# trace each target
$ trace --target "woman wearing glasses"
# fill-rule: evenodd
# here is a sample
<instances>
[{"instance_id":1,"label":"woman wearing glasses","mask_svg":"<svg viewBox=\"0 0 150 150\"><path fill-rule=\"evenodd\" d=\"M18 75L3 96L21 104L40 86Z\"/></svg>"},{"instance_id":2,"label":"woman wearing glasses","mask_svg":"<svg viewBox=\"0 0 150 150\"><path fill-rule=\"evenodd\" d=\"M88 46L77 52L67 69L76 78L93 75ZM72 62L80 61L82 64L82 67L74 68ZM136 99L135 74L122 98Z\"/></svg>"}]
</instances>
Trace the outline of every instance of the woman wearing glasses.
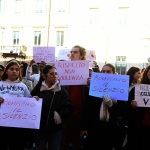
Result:
<instances>
[{"instance_id":1,"label":"woman wearing glasses","mask_svg":"<svg viewBox=\"0 0 150 150\"><path fill-rule=\"evenodd\" d=\"M60 148L61 139L62 135L62 122L68 118L71 114L73 110L73 107L66 91L61 87L60 86L58 79L58 75L57 71L55 67L50 65L46 65L43 69L43 71L39 81L31 93L33 95L37 94L39 97L43 99L42 108L41 119L40 124L40 128L39 130L35 130L35 150L45 150L48 145L48 150L59 150Z\"/></svg>"}]
</instances>

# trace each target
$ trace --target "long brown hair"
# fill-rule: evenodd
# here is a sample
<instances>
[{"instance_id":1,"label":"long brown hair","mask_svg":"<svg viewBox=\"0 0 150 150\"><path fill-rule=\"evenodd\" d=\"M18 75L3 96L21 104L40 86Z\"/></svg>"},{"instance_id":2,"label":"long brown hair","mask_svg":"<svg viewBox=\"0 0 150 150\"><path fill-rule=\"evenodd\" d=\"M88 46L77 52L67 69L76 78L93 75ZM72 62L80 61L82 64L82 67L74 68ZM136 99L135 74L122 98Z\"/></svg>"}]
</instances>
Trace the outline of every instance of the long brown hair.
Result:
<instances>
[{"instance_id":1,"label":"long brown hair","mask_svg":"<svg viewBox=\"0 0 150 150\"><path fill-rule=\"evenodd\" d=\"M148 73L150 69L150 65L148 65L144 70L142 74L141 81L140 83L143 84L150 84L150 80L147 75L147 73Z\"/></svg>"},{"instance_id":2,"label":"long brown hair","mask_svg":"<svg viewBox=\"0 0 150 150\"><path fill-rule=\"evenodd\" d=\"M4 80L8 79L8 77L7 73L6 73L9 68L14 65L17 65L19 69L19 74L17 78L16 77L16 81L18 78L21 82L22 80L22 76L20 66L18 62L14 60L9 62L8 62L6 66L3 74L1 80L6 81Z\"/></svg>"}]
</instances>

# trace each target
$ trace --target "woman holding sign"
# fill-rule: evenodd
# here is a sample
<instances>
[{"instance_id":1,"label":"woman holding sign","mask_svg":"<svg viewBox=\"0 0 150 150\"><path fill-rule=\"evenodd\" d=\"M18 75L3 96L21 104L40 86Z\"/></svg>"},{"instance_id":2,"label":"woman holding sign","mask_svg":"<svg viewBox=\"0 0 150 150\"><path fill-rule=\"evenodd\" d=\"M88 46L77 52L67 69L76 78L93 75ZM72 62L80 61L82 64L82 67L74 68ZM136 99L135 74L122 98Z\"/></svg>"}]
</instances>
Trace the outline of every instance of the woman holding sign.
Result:
<instances>
[{"instance_id":1,"label":"woman holding sign","mask_svg":"<svg viewBox=\"0 0 150 150\"><path fill-rule=\"evenodd\" d=\"M125 135L124 131L122 127L123 126L124 126L123 120L124 110L125 103L123 101L119 101L113 100L111 98L108 94L104 94L102 98L91 96L90 96L88 91L87 96L87 97L85 101L84 109L82 114L81 123L81 129L80 136L83 140L83 149L87 150L91 150L95 147L100 150L101 149L108 150L112 150L113 147L115 147L115 150L121 150L122 148L123 142ZM101 72L103 73L110 74L115 74L115 67L111 64L105 64L102 68ZM89 77L88 82L90 85L90 79Z\"/></svg>"},{"instance_id":2,"label":"woman holding sign","mask_svg":"<svg viewBox=\"0 0 150 150\"><path fill-rule=\"evenodd\" d=\"M6 105L10 105L14 103L9 103L5 104L5 98L7 96L12 97L12 99L16 97L31 97L31 95L27 87L24 83L20 82L22 81L21 71L20 66L17 61L13 60L11 61L9 61L6 66L0 82L0 102L1 108L2 108L4 104ZM17 106L15 111L14 109L14 114L8 116L6 112L1 112L1 126L0 128L1 132L0 150L8 150L8 146L9 148L9 150L24 150L26 133L28 133L29 130L28 129L12 127L1 127L3 126L2 122L5 121L6 116L13 120L19 113L22 110L17 110ZM9 110L8 112L10 113ZM16 125L15 122L14 124Z\"/></svg>"},{"instance_id":3,"label":"woman holding sign","mask_svg":"<svg viewBox=\"0 0 150 150\"><path fill-rule=\"evenodd\" d=\"M70 100L68 95L65 89L60 86L58 79L58 74L56 68L52 66L48 65L47 65L43 68L43 72L41 76L39 81L31 93L33 95L38 95L39 97L43 99L42 108L41 119L40 124L40 128L39 130L35 130L35 150L46 150L47 144L49 150L60 150L61 141L62 135L62 122L67 119L68 119L71 114L73 110L73 107Z\"/></svg>"},{"instance_id":4,"label":"woman holding sign","mask_svg":"<svg viewBox=\"0 0 150 150\"><path fill-rule=\"evenodd\" d=\"M141 89L142 91L139 98L141 101L139 104L135 98L135 94L137 93L136 89L136 85L134 88L133 87L129 94L128 107L128 131L129 129L128 136L128 142L129 150L135 149L138 150L148 150L150 149L149 138L148 138L150 134L150 109L148 104L149 102L150 97L149 96L150 91L149 87L150 83L150 65L148 65L142 74L141 80L139 84L141 85ZM142 94L143 92L144 94L144 95ZM142 104L144 105L139 105Z\"/></svg>"}]
</instances>

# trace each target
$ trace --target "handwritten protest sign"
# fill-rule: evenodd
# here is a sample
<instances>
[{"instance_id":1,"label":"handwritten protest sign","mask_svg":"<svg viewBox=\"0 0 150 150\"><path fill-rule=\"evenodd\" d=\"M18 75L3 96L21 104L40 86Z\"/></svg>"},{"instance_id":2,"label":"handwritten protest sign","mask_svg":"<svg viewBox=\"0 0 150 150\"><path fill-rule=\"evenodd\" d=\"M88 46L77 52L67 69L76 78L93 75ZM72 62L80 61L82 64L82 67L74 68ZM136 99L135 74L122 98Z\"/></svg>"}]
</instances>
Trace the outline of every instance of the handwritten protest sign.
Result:
<instances>
[{"instance_id":1,"label":"handwritten protest sign","mask_svg":"<svg viewBox=\"0 0 150 150\"><path fill-rule=\"evenodd\" d=\"M78 61L57 61L55 62L55 66L57 70L59 75L60 83L62 85L86 85L87 83L87 79L89 76L89 61L85 60L82 60Z\"/></svg>"},{"instance_id":2,"label":"handwritten protest sign","mask_svg":"<svg viewBox=\"0 0 150 150\"><path fill-rule=\"evenodd\" d=\"M36 63L41 63L39 62L43 61L47 63L55 61L55 47L33 47L33 59L34 59Z\"/></svg>"},{"instance_id":3,"label":"handwritten protest sign","mask_svg":"<svg viewBox=\"0 0 150 150\"><path fill-rule=\"evenodd\" d=\"M89 66L92 67L93 67L93 61L97 60L96 59L95 51L93 50L87 50L86 53L86 60L89 60Z\"/></svg>"},{"instance_id":4,"label":"handwritten protest sign","mask_svg":"<svg viewBox=\"0 0 150 150\"><path fill-rule=\"evenodd\" d=\"M71 57L70 51L72 50L68 49L60 49L58 53L58 58L57 56L58 61L61 60L66 60L66 61L70 60L70 55Z\"/></svg>"},{"instance_id":5,"label":"handwritten protest sign","mask_svg":"<svg viewBox=\"0 0 150 150\"><path fill-rule=\"evenodd\" d=\"M135 99L137 102L139 107L150 107L150 85L144 84L137 84L135 87Z\"/></svg>"},{"instance_id":6,"label":"handwritten protest sign","mask_svg":"<svg viewBox=\"0 0 150 150\"><path fill-rule=\"evenodd\" d=\"M128 99L129 82L129 76L127 75L121 75L111 74L99 73L93 72L92 75L91 79L89 95L97 97L101 97L101 99L104 94L109 94L110 98L114 100L120 100L127 101Z\"/></svg>"},{"instance_id":7,"label":"handwritten protest sign","mask_svg":"<svg viewBox=\"0 0 150 150\"><path fill-rule=\"evenodd\" d=\"M23 128L30 128L39 129L40 124L41 110L42 103L42 99L39 99L38 101L34 98L21 97L5 96L4 99L5 100L3 104L1 104L0 113L0 126L18 127Z\"/></svg>"}]
</instances>

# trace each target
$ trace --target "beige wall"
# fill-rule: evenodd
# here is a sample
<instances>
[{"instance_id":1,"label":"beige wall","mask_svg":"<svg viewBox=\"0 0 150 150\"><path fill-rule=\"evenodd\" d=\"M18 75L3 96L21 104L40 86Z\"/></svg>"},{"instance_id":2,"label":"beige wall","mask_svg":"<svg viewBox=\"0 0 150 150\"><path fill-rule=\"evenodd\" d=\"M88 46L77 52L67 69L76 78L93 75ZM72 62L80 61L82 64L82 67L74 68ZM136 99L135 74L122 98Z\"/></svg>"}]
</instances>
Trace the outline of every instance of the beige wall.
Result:
<instances>
[{"instance_id":1,"label":"beige wall","mask_svg":"<svg viewBox=\"0 0 150 150\"><path fill-rule=\"evenodd\" d=\"M13 31L20 31L21 35L20 44L19 46L25 45L28 47L27 52L28 56L32 57L33 37L34 31L38 30L42 32L42 37L41 46L56 46L56 31L65 31L64 42L64 47L69 48L77 44L84 46L88 50L92 49L96 50L96 56L97 60L102 66L106 61L108 62L115 63L116 59L116 56L127 56L127 60L128 64L140 64L137 66L141 66L148 61L147 59L150 55L150 40L148 39L150 36L150 23L143 16L147 15L147 11L150 11L147 6L147 1L140 0L134 4L134 0L127 1L125 0L114 3L112 2L108 4L108 0L104 1L88 0L70 0L69 12L65 13L57 13L57 6L59 5L56 0L46 0L44 5L45 9L44 14L35 14L34 12L35 4L33 0L23 0L23 14L19 15L14 15L15 4L13 0L2 0L5 7L5 13L0 14L0 26L4 26L5 30L3 33L3 40L2 37L2 33L0 30L0 38L2 42L3 46L13 46L12 44L13 34L12 36ZM94 10L88 8L98 8L94 16L95 20L95 24L90 24L91 17ZM124 7L124 5L128 9L119 9L119 7ZM50 8L52 13L49 13ZM51 1L51 8L49 7Z\"/></svg>"}]
</instances>

